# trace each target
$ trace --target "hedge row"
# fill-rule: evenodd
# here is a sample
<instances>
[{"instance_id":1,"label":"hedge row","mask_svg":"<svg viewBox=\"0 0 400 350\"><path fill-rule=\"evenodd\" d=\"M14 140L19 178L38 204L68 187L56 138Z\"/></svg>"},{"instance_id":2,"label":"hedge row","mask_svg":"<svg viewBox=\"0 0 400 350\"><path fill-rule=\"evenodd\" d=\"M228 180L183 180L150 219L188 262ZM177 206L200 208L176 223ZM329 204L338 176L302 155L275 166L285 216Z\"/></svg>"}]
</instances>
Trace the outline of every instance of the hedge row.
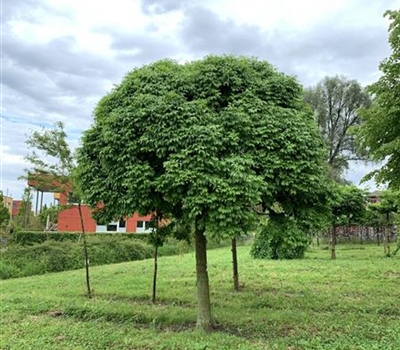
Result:
<instances>
[{"instance_id":1,"label":"hedge row","mask_svg":"<svg viewBox=\"0 0 400 350\"><path fill-rule=\"evenodd\" d=\"M78 241L81 234L74 232L75 233L67 232L54 232L32 231L19 231L12 234L8 235L7 240L8 240L7 244L10 245L16 244L21 245L29 245L40 244L45 242L49 240L61 242L70 241L74 242ZM113 234L105 233L87 233L88 240L94 237L107 237L111 236L117 239L121 237L143 241L147 240L147 235L141 234L111 233Z\"/></svg>"},{"instance_id":2,"label":"hedge row","mask_svg":"<svg viewBox=\"0 0 400 350\"><path fill-rule=\"evenodd\" d=\"M4 279L42 274L50 272L57 272L75 269L84 268L84 263L83 246L82 241L77 240L78 235L74 235L74 240L65 239L65 241L47 240L40 244L26 245L14 244L8 245L7 249L1 252L0 271L0 279ZM110 236L112 235L88 235L88 245L90 265L92 266L131 261L140 260L152 257L154 249L152 246L141 240L132 239L126 235ZM190 246L184 242L170 240L159 249L160 256L165 255L171 255L184 253L190 251Z\"/></svg>"}]
</instances>

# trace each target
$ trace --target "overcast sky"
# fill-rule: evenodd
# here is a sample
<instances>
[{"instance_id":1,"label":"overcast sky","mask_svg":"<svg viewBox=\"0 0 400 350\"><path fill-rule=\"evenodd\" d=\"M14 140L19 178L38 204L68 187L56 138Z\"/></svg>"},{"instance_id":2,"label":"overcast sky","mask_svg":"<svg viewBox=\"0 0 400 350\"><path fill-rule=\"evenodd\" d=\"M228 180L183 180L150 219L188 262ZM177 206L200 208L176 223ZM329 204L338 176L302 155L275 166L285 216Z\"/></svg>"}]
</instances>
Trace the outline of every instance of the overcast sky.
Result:
<instances>
[{"instance_id":1,"label":"overcast sky","mask_svg":"<svg viewBox=\"0 0 400 350\"><path fill-rule=\"evenodd\" d=\"M212 54L229 53L254 56L272 63L281 71L296 76L305 87L314 85L325 76L339 74L358 81L364 86L377 80L380 75L378 63L390 54L387 38L388 20L382 17L386 9L399 9L399 0L338 0L332 1L310 0L117 0L110 1L92 0L2 0L1 106L2 110L1 171L1 189L15 198L21 198L25 183L18 179L26 165L23 158L28 152L24 143L27 135L41 127L50 127L55 121L64 121L73 148L77 145L82 131L92 124L92 112L99 99L131 69L167 57L183 62ZM353 166L348 176L356 183L366 173L366 166Z\"/></svg>"}]
</instances>

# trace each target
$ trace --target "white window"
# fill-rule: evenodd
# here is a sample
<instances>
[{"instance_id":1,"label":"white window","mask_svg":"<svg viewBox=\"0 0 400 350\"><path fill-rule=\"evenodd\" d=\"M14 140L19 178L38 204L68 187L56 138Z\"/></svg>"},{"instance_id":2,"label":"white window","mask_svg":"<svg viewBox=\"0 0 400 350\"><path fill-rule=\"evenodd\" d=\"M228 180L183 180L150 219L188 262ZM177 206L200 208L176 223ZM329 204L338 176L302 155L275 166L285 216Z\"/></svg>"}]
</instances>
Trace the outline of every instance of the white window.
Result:
<instances>
[{"instance_id":1,"label":"white window","mask_svg":"<svg viewBox=\"0 0 400 350\"><path fill-rule=\"evenodd\" d=\"M152 230L150 221L137 221L136 226L136 232L139 233L148 233Z\"/></svg>"},{"instance_id":2,"label":"white window","mask_svg":"<svg viewBox=\"0 0 400 350\"><path fill-rule=\"evenodd\" d=\"M98 223L97 222L96 228L96 232L99 233L113 233L111 232L120 233L125 233L126 231L126 224L125 220L119 220L121 221L112 222L106 225Z\"/></svg>"}]
</instances>

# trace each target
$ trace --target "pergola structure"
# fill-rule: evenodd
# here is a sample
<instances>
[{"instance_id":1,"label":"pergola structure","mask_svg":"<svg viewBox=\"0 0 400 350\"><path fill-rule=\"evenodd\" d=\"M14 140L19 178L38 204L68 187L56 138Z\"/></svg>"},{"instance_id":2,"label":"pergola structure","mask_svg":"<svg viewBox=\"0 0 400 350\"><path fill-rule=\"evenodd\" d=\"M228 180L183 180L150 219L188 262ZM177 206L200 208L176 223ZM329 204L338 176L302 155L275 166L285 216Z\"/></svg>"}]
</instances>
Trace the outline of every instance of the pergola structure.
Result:
<instances>
[{"instance_id":1,"label":"pergola structure","mask_svg":"<svg viewBox=\"0 0 400 350\"><path fill-rule=\"evenodd\" d=\"M60 200L60 195L62 192L65 196L66 194L71 191L71 187L68 177L63 177L57 176L47 173L38 173L32 174L32 173L28 175L28 186L35 189L36 191L35 216L36 215L41 212L43 207L43 193L53 193L55 199Z\"/></svg>"}]
</instances>

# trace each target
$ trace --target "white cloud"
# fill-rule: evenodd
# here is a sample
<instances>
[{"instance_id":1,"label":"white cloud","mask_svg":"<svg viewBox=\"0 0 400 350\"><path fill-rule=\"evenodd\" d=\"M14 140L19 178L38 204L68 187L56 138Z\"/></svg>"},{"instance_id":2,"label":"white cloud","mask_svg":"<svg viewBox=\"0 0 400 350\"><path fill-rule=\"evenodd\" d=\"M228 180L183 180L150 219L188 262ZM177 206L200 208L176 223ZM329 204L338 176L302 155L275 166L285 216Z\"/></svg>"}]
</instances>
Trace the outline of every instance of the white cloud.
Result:
<instances>
[{"instance_id":1,"label":"white cloud","mask_svg":"<svg viewBox=\"0 0 400 350\"><path fill-rule=\"evenodd\" d=\"M387 42L387 21L382 17L385 10L398 8L398 0L367 1L355 0L320 1L312 0L281 0L277 1L249 0L245 2L241 0L115 0L111 2L88 0L12 0L3 2L2 110L2 189L10 188L17 198L21 196L25 184L17 180L27 166L22 159L27 152L24 141L30 130L62 120L74 146L78 143L79 134L92 123L92 112L98 100L131 69L161 58L170 57L182 62L211 53L233 53L256 56L269 61L286 73L297 75L304 85L313 85L326 75L343 74L364 84L371 83L379 77L378 63L390 53ZM369 168L355 167L349 177L357 177Z\"/></svg>"}]
</instances>

